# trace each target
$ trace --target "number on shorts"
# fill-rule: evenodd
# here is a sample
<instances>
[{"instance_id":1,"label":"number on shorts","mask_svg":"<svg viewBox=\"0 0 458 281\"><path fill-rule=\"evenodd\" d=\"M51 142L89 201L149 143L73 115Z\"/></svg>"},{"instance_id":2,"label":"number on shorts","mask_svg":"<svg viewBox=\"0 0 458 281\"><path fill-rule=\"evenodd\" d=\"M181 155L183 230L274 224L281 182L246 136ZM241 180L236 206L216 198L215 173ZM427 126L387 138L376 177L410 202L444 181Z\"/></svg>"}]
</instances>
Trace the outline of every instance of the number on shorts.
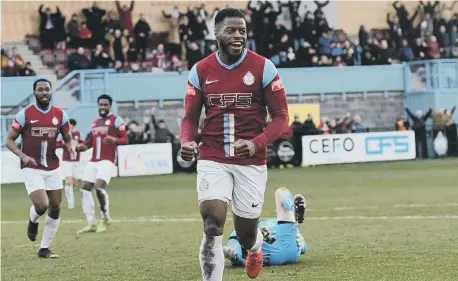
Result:
<instances>
[{"instance_id":1,"label":"number on shorts","mask_svg":"<svg viewBox=\"0 0 458 281\"><path fill-rule=\"evenodd\" d=\"M47 162L47 154L48 142L46 140L42 140L44 141L41 141L41 145L40 160L41 165L45 167L48 167Z\"/></svg>"},{"instance_id":2,"label":"number on shorts","mask_svg":"<svg viewBox=\"0 0 458 281\"><path fill-rule=\"evenodd\" d=\"M101 145L102 141L100 136L97 136L96 139L96 148L95 146L96 152L96 159L100 159L101 153Z\"/></svg>"}]
</instances>

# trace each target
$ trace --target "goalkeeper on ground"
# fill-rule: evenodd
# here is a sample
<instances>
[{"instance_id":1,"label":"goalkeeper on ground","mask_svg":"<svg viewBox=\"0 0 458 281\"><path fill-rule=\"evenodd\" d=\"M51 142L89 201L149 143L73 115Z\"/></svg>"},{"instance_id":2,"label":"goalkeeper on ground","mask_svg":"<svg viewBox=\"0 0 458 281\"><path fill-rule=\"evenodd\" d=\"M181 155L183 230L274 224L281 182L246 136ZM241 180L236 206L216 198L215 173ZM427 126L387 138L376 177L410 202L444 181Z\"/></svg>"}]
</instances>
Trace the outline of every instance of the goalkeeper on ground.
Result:
<instances>
[{"instance_id":1,"label":"goalkeeper on ground","mask_svg":"<svg viewBox=\"0 0 458 281\"><path fill-rule=\"evenodd\" d=\"M306 253L307 249L307 245L298 229L298 223L303 223L305 214L306 204L304 197L299 194L294 196L287 188L278 188L275 194L275 199L277 219L270 219L259 222L258 226L264 237L264 241L262 247L264 261L264 265L283 265L296 263L301 255ZM246 252L240 245L237 239L236 232L232 231L227 244L224 248L225 257L235 266L241 266L245 264Z\"/></svg>"}]
</instances>

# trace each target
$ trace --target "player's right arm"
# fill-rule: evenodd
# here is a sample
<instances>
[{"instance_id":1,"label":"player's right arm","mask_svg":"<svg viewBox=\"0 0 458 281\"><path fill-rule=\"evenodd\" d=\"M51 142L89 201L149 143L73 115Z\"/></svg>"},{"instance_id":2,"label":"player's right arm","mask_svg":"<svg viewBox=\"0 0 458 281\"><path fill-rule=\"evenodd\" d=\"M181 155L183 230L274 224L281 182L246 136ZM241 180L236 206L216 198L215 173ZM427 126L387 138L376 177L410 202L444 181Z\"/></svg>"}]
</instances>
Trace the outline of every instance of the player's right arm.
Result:
<instances>
[{"instance_id":1,"label":"player's right arm","mask_svg":"<svg viewBox=\"0 0 458 281\"><path fill-rule=\"evenodd\" d=\"M91 148L92 146L92 138L93 140L92 132L90 132L87 136L85 141L77 145L76 150L78 152L83 152Z\"/></svg>"},{"instance_id":2,"label":"player's right arm","mask_svg":"<svg viewBox=\"0 0 458 281\"><path fill-rule=\"evenodd\" d=\"M24 109L17 114L6 139L6 147L12 152L19 157L24 164L24 165L31 164L35 166L38 166L35 160L32 158L23 153L21 149L17 146L16 141L19 136L21 133L25 125L25 114Z\"/></svg>"},{"instance_id":3,"label":"player's right arm","mask_svg":"<svg viewBox=\"0 0 458 281\"><path fill-rule=\"evenodd\" d=\"M189 75L185 98L185 113L181 125L180 133L181 153L181 157L186 161L191 161L198 148L198 146L195 141L198 133L198 129L199 121L203 104L203 97L198 75L197 70L197 63L192 68Z\"/></svg>"}]
</instances>

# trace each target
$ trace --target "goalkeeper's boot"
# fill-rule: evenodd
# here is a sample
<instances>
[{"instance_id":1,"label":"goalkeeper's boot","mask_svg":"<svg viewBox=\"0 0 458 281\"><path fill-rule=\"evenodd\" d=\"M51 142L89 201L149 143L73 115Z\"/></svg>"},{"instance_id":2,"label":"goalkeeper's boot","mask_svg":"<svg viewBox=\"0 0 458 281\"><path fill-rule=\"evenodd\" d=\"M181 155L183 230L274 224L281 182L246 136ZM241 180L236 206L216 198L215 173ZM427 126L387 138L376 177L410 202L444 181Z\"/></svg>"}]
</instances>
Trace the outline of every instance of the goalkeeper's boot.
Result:
<instances>
[{"instance_id":1,"label":"goalkeeper's boot","mask_svg":"<svg viewBox=\"0 0 458 281\"><path fill-rule=\"evenodd\" d=\"M276 239L271 233L268 229L268 228L264 226L261 228L261 232L263 236L263 240L269 244L273 244L276 240Z\"/></svg>"},{"instance_id":2,"label":"goalkeeper's boot","mask_svg":"<svg viewBox=\"0 0 458 281\"><path fill-rule=\"evenodd\" d=\"M110 219L106 218L99 222L98 226L97 224L97 228L96 232L99 233L106 232L109 225L111 224Z\"/></svg>"},{"instance_id":3,"label":"goalkeeper's boot","mask_svg":"<svg viewBox=\"0 0 458 281\"><path fill-rule=\"evenodd\" d=\"M78 229L77 234L90 233L95 233L97 229L97 226L95 225L88 225L82 229L79 230Z\"/></svg>"},{"instance_id":4,"label":"goalkeeper's boot","mask_svg":"<svg viewBox=\"0 0 458 281\"><path fill-rule=\"evenodd\" d=\"M304 221L306 209L306 202L304 197L300 194L296 194L294 199L295 209L295 214L297 223L303 223Z\"/></svg>"}]
</instances>

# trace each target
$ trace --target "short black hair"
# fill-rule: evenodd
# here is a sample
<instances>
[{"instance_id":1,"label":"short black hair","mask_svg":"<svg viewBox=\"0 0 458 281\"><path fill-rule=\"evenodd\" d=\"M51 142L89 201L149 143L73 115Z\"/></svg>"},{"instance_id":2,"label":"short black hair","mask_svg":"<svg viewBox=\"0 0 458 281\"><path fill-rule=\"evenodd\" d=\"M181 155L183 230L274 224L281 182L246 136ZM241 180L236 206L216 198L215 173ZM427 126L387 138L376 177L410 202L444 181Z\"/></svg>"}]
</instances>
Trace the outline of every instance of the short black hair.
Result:
<instances>
[{"instance_id":1,"label":"short black hair","mask_svg":"<svg viewBox=\"0 0 458 281\"><path fill-rule=\"evenodd\" d=\"M69 122L72 126L76 126L77 125L77 121L74 119L70 119Z\"/></svg>"},{"instance_id":2,"label":"short black hair","mask_svg":"<svg viewBox=\"0 0 458 281\"><path fill-rule=\"evenodd\" d=\"M112 96L110 96L106 94L103 94L99 96L97 100L97 102L98 104L100 100L103 99L107 99L109 102L111 106L113 101L111 97Z\"/></svg>"},{"instance_id":3,"label":"short black hair","mask_svg":"<svg viewBox=\"0 0 458 281\"><path fill-rule=\"evenodd\" d=\"M37 85L40 82L45 82L49 83L51 89L52 89L52 85L50 81L44 78L40 78L36 80L35 80L33 84L33 90L35 93Z\"/></svg>"},{"instance_id":4,"label":"short black hair","mask_svg":"<svg viewBox=\"0 0 458 281\"><path fill-rule=\"evenodd\" d=\"M215 26L219 24L223 23L226 18L240 18L244 19L244 15L242 11L238 9L232 8L227 8L220 10L217 14L215 18Z\"/></svg>"}]
</instances>

